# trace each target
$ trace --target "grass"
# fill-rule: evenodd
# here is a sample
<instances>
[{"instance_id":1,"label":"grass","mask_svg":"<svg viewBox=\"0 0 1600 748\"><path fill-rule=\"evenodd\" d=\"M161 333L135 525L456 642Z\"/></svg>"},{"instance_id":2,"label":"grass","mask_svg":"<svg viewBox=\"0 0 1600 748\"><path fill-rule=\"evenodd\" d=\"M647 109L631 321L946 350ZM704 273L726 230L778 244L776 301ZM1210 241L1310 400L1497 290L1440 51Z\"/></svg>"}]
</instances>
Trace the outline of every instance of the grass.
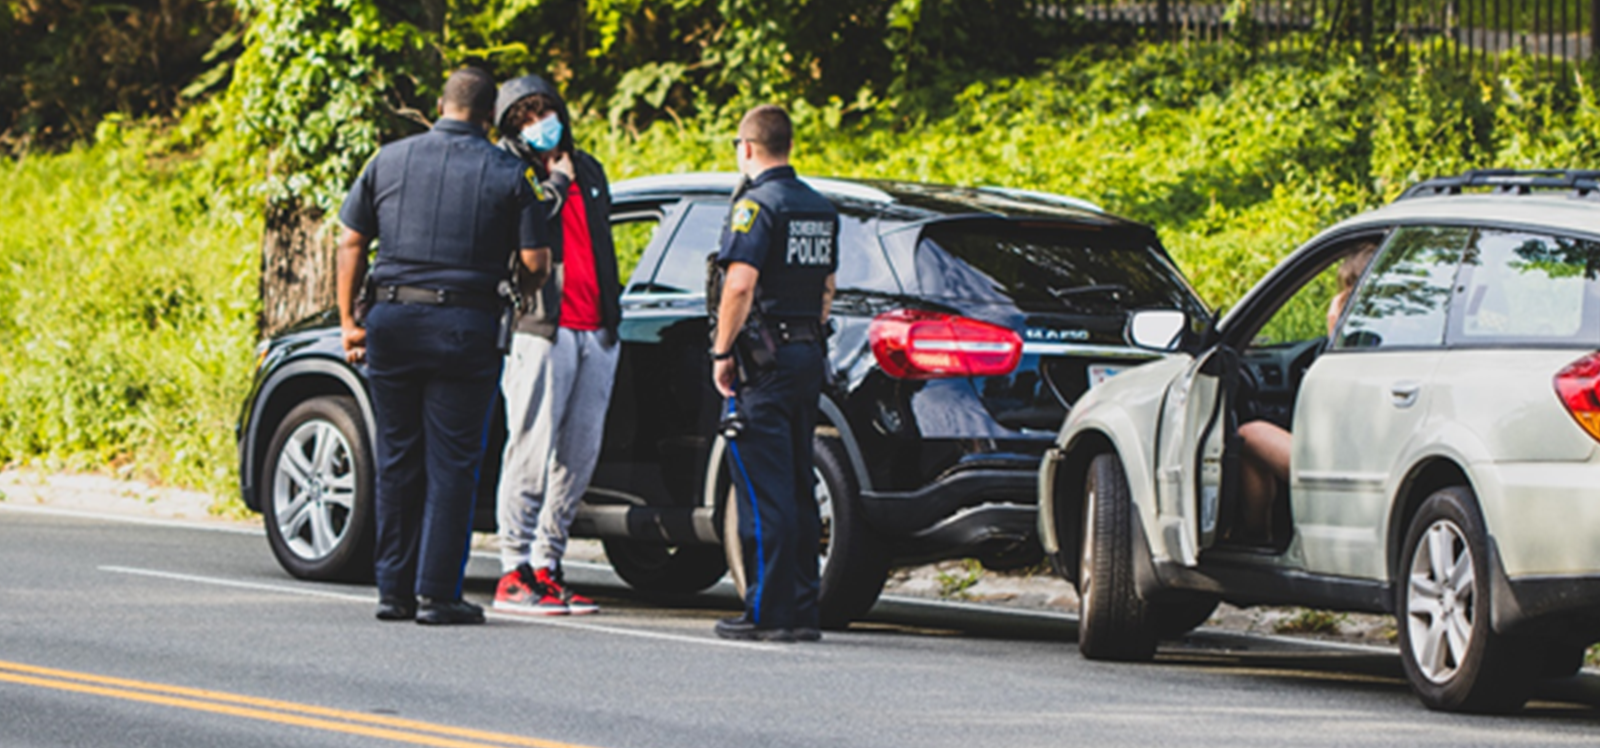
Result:
<instances>
[{"instance_id":1,"label":"grass","mask_svg":"<svg viewBox=\"0 0 1600 748\"><path fill-rule=\"evenodd\" d=\"M1340 633L1340 627L1349 619L1343 614L1327 611L1307 609L1300 609L1290 617L1277 621L1274 625L1275 634L1311 634L1336 635Z\"/></svg>"},{"instance_id":2,"label":"grass","mask_svg":"<svg viewBox=\"0 0 1600 748\"><path fill-rule=\"evenodd\" d=\"M981 563L974 559L962 559L953 570L950 564L943 565L937 573L936 578L939 584L939 597L945 599L967 599L969 595L968 591L982 579L985 573Z\"/></svg>"},{"instance_id":3,"label":"grass","mask_svg":"<svg viewBox=\"0 0 1600 748\"><path fill-rule=\"evenodd\" d=\"M0 201L12 208L0 215L0 462L31 462L47 469L111 469L121 474L226 493L234 475L232 421L248 379L254 335L260 206L246 195L250 164L222 155L230 142L202 126L202 111L188 124L103 124L97 141L63 154L0 162Z\"/></svg>"},{"instance_id":4,"label":"grass","mask_svg":"<svg viewBox=\"0 0 1600 748\"><path fill-rule=\"evenodd\" d=\"M1427 69L1385 69L1318 53L1265 53L1220 44L1077 50L1033 77L974 80L936 111L908 112L885 100L793 107L797 130L796 164L802 173L1020 187L1080 196L1158 228L1162 240L1207 303L1227 308L1285 255L1329 224L1389 199L1418 178L1481 166L1600 167L1600 105L1581 80L1549 81L1534 77L1529 61L1511 56L1492 80ZM107 122L95 141L67 152L0 163L0 333L0 463L31 463L47 469L100 469L229 495L234 482L233 421L248 381L255 339L261 203L249 190L265 171L265 157L240 145L223 114L207 103L176 123ZM639 133L610 128L593 113L579 122L580 143L602 160L613 180L654 173L733 169L732 116L659 122ZM619 235L625 267L648 240L648 230L638 226ZM1326 299L1310 299L1293 327L1319 325Z\"/></svg>"}]
</instances>

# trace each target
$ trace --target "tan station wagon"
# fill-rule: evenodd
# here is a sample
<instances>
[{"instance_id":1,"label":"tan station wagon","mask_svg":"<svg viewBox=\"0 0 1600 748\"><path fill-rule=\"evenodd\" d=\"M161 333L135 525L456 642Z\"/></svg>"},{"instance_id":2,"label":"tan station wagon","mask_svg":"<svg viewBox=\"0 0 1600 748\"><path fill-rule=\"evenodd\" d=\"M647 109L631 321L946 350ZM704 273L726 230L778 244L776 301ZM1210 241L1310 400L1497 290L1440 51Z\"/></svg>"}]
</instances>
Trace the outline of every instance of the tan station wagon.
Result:
<instances>
[{"instance_id":1,"label":"tan station wagon","mask_svg":"<svg viewBox=\"0 0 1600 748\"><path fill-rule=\"evenodd\" d=\"M1600 205L1600 172L1479 171L1419 184L1394 203L1337 224L1291 254L1217 323L1173 310L1145 310L1130 315L1129 341L1169 355L1108 380L1076 404L1041 467L1039 529L1055 569L1078 585L1082 602L1079 649L1090 658L1136 660L1152 658L1157 640L1199 626L1221 600L1240 605L1285 604L1396 615L1403 666L1415 691L1430 709L1500 712L1521 707L1534 679L1571 676L1581 667L1587 646L1600 638Z\"/></svg>"}]
</instances>

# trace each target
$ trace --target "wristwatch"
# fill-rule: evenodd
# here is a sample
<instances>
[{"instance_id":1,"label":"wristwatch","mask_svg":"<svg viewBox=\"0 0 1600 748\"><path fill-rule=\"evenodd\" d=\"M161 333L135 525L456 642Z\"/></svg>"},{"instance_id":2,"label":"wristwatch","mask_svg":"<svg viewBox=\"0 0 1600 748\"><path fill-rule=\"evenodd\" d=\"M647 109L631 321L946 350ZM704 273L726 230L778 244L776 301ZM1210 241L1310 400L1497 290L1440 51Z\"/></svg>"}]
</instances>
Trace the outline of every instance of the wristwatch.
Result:
<instances>
[{"instance_id":1,"label":"wristwatch","mask_svg":"<svg viewBox=\"0 0 1600 748\"><path fill-rule=\"evenodd\" d=\"M730 348L729 350L719 353L713 348L708 350L710 357L713 361L727 360L734 356L734 351Z\"/></svg>"}]
</instances>

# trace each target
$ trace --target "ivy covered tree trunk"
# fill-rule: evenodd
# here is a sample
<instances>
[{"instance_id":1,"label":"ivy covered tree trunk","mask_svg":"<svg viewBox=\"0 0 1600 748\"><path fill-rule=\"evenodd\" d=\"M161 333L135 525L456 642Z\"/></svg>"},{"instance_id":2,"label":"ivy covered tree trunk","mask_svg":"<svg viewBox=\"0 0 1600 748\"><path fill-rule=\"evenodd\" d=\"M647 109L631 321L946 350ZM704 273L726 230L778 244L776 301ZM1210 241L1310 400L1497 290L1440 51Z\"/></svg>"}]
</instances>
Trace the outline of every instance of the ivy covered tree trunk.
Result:
<instances>
[{"instance_id":1,"label":"ivy covered tree trunk","mask_svg":"<svg viewBox=\"0 0 1600 748\"><path fill-rule=\"evenodd\" d=\"M237 0L251 15L247 47L238 64L230 91L247 137L270 153L270 167L262 184L266 207L260 271L260 334L269 336L308 316L330 309L335 305L335 233L322 227L333 218L349 185L382 142L419 131L424 123L409 114L437 95L443 61L427 40L435 37L448 9L447 0Z\"/></svg>"},{"instance_id":2,"label":"ivy covered tree trunk","mask_svg":"<svg viewBox=\"0 0 1600 748\"><path fill-rule=\"evenodd\" d=\"M269 208L266 218L261 249L260 296L262 302L258 327L263 336L271 336L298 321L335 306L335 259L336 233L323 231L323 213L291 203L282 203Z\"/></svg>"}]
</instances>

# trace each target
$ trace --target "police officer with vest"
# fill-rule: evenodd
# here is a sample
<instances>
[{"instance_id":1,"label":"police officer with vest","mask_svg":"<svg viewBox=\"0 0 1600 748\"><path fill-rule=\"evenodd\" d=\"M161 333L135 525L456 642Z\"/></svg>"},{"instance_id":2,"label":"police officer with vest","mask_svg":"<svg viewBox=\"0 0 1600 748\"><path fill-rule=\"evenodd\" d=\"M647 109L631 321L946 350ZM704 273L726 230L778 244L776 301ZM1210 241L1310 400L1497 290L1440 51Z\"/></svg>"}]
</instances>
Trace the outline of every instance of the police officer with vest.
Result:
<instances>
[{"instance_id":1,"label":"police officer with vest","mask_svg":"<svg viewBox=\"0 0 1600 748\"><path fill-rule=\"evenodd\" d=\"M825 365L825 327L833 294L839 218L833 204L799 180L789 162L793 127L785 109L765 104L749 111L742 119L735 142L739 170L749 183L734 200L716 260L725 274L716 313L711 353L714 383L741 424L730 444L729 466L739 502L739 531L747 569L746 610L741 617L719 621L714 629L721 638L783 642L820 640L818 559L820 520L813 487L812 440Z\"/></svg>"},{"instance_id":2,"label":"police officer with vest","mask_svg":"<svg viewBox=\"0 0 1600 748\"><path fill-rule=\"evenodd\" d=\"M440 118L430 131L383 146L354 183L339 213L345 229L337 250L337 292L345 352L351 363L366 359L376 430L376 578L380 599L377 616L381 620L415 620L423 625L483 623L482 608L462 600L461 585L468 549L479 467L503 361L499 327L507 307L499 292L515 256L533 274L544 275L550 262L544 212L519 160L495 147L486 139L497 90L489 73L465 67L449 76L439 103ZM355 303L366 269L367 248L374 237L380 240L369 286L376 294L362 328L355 318Z\"/></svg>"}]
</instances>

